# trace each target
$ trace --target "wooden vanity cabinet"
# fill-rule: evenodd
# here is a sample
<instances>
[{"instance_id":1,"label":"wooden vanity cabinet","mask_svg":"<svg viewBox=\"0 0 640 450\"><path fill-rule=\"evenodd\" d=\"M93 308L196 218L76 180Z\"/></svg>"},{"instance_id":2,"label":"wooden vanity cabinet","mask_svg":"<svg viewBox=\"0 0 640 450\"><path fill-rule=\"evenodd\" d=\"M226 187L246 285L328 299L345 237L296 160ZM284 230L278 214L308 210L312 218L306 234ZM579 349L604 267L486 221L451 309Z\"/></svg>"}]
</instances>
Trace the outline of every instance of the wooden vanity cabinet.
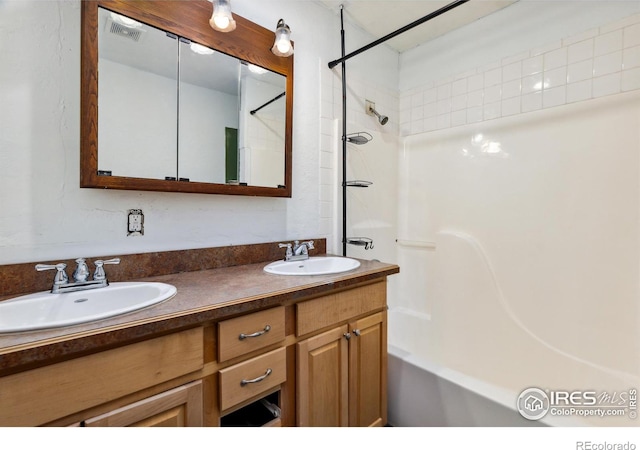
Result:
<instances>
[{"instance_id":1,"label":"wooden vanity cabinet","mask_svg":"<svg viewBox=\"0 0 640 450\"><path fill-rule=\"evenodd\" d=\"M387 422L387 335L387 322L386 311L384 311L355 321L349 324L351 336L349 340L349 426L384 426Z\"/></svg>"},{"instance_id":2,"label":"wooden vanity cabinet","mask_svg":"<svg viewBox=\"0 0 640 450\"><path fill-rule=\"evenodd\" d=\"M218 322L218 361L222 366L218 373L220 422L220 426L236 426L241 423L256 423L260 426L280 426L280 415L264 422L270 416L263 403L271 393L279 393L280 388L287 380L287 362L285 342L285 306L279 306ZM280 409L280 395L276 395L275 408ZM232 365L224 366L227 361ZM274 407L273 403L269 402L270 407Z\"/></svg>"},{"instance_id":3,"label":"wooden vanity cabinet","mask_svg":"<svg viewBox=\"0 0 640 450\"><path fill-rule=\"evenodd\" d=\"M258 424L264 426L378 426L386 424L386 279L378 279L333 293L301 301L291 300L279 305L138 342L25 371L0 377L0 426L236 426L244 420L242 413L252 414L264 404L268 411L280 408L282 415Z\"/></svg>"},{"instance_id":4,"label":"wooden vanity cabinet","mask_svg":"<svg viewBox=\"0 0 640 450\"><path fill-rule=\"evenodd\" d=\"M346 336L349 328L345 325L328 331L307 339L297 344L297 390L298 394L297 415L297 426L307 426L337 427L349 425L348 385L349 379L349 360L348 343Z\"/></svg>"},{"instance_id":5,"label":"wooden vanity cabinet","mask_svg":"<svg viewBox=\"0 0 640 450\"><path fill-rule=\"evenodd\" d=\"M386 375L387 365L387 354L386 331L387 327L386 306L386 283L382 282L364 286L360 288L298 304L298 331L307 332L323 328L333 322L338 326L303 339L297 345L297 426L384 426L387 421ZM379 311L363 317L353 318L367 311Z\"/></svg>"}]
</instances>

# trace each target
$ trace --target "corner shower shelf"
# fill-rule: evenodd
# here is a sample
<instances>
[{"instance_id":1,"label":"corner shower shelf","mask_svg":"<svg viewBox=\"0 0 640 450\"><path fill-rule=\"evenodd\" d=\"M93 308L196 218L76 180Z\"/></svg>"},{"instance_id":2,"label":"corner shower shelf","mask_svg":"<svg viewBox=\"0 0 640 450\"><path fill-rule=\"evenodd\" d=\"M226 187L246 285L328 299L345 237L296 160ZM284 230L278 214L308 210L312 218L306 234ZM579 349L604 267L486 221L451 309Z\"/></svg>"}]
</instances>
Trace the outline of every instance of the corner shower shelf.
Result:
<instances>
[{"instance_id":1,"label":"corner shower shelf","mask_svg":"<svg viewBox=\"0 0 640 450\"><path fill-rule=\"evenodd\" d=\"M345 137L346 141L357 145L361 145L365 144L373 139L373 137L370 133L366 132L354 132L356 133L347 134Z\"/></svg>"},{"instance_id":2,"label":"corner shower shelf","mask_svg":"<svg viewBox=\"0 0 640 450\"><path fill-rule=\"evenodd\" d=\"M360 246L364 247L365 250L373 249L374 247L373 240L369 238L365 237L350 237L352 238L347 238L347 243L353 245Z\"/></svg>"},{"instance_id":3,"label":"corner shower shelf","mask_svg":"<svg viewBox=\"0 0 640 450\"><path fill-rule=\"evenodd\" d=\"M374 183L373 182L362 180L354 180L350 181L345 181L346 186L352 187L356 187L365 188L370 186Z\"/></svg>"},{"instance_id":4,"label":"corner shower shelf","mask_svg":"<svg viewBox=\"0 0 640 450\"><path fill-rule=\"evenodd\" d=\"M343 182L342 187L345 198L345 202L343 206L343 237L346 233L346 188L351 187L366 188L372 185L374 182L363 180L346 180L346 170L343 170ZM343 150L346 150L346 144L347 142L358 145L362 145L367 143L373 139L373 137L370 133L362 131L363 132L352 133L344 136L344 145ZM365 251L371 249L374 247L372 239L364 237L343 238L343 253L346 257L346 244L364 247ZM345 156L347 152L343 151L343 156ZM346 166L346 157L343 162Z\"/></svg>"}]
</instances>

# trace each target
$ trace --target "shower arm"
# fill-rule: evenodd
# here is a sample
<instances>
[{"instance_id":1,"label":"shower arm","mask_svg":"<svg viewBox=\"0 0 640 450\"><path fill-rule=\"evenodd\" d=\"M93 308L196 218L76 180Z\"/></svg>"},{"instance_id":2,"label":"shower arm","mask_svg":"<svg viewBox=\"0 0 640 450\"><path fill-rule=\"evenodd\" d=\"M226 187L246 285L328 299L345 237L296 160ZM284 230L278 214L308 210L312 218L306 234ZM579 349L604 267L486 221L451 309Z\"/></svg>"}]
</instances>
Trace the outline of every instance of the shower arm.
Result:
<instances>
[{"instance_id":1,"label":"shower arm","mask_svg":"<svg viewBox=\"0 0 640 450\"><path fill-rule=\"evenodd\" d=\"M381 38L350 53L345 56L344 51L341 58L328 63L328 67L331 69L349 59L386 41L407 31L432 19L471 0L457 0L409 24Z\"/></svg>"}]
</instances>

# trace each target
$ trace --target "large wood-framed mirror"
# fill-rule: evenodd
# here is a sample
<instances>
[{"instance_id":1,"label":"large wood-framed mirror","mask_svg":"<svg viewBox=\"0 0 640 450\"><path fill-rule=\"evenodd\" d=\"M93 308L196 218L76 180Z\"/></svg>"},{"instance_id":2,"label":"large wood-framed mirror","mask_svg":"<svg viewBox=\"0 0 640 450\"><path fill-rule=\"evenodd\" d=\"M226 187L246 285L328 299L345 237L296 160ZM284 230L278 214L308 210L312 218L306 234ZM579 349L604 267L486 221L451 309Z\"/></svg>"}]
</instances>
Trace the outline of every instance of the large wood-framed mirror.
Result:
<instances>
[{"instance_id":1,"label":"large wood-framed mirror","mask_svg":"<svg viewBox=\"0 0 640 450\"><path fill-rule=\"evenodd\" d=\"M146 1L91 0L82 2L82 45L80 187L94 188L285 197L291 197L293 80L293 57L278 57L270 51L274 38L274 32L234 14L237 29L228 33L216 32L209 25L213 5L207 0Z\"/></svg>"}]
</instances>

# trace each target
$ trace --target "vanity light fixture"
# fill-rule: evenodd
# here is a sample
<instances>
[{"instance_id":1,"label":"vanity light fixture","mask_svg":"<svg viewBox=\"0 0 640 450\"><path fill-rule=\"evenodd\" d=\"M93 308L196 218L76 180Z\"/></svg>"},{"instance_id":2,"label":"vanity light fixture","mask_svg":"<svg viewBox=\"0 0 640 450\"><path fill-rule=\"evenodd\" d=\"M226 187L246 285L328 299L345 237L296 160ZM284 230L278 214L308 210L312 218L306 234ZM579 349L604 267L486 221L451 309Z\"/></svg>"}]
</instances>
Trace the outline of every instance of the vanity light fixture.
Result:
<instances>
[{"instance_id":1,"label":"vanity light fixture","mask_svg":"<svg viewBox=\"0 0 640 450\"><path fill-rule=\"evenodd\" d=\"M229 32L235 30L236 24L231 12L230 0L208 0L213 3L213 13L211 18L209 21L210 26L215 30L222 32Z\"/></svg>"},{"instance_id":2,"label":"vanity light fixture","mask_svg":"<svg viewBox=\"0 0 640 450\"><path fill-rule=\"evenodd\" d=\"M293 54L293 48L290 37L291 33L289 26L285 23L283 19L280 19L277 24L275 34L275 41L273 46L271 50L275 55L283 57L287 57Z\"/></svg>"}]
</instances>

